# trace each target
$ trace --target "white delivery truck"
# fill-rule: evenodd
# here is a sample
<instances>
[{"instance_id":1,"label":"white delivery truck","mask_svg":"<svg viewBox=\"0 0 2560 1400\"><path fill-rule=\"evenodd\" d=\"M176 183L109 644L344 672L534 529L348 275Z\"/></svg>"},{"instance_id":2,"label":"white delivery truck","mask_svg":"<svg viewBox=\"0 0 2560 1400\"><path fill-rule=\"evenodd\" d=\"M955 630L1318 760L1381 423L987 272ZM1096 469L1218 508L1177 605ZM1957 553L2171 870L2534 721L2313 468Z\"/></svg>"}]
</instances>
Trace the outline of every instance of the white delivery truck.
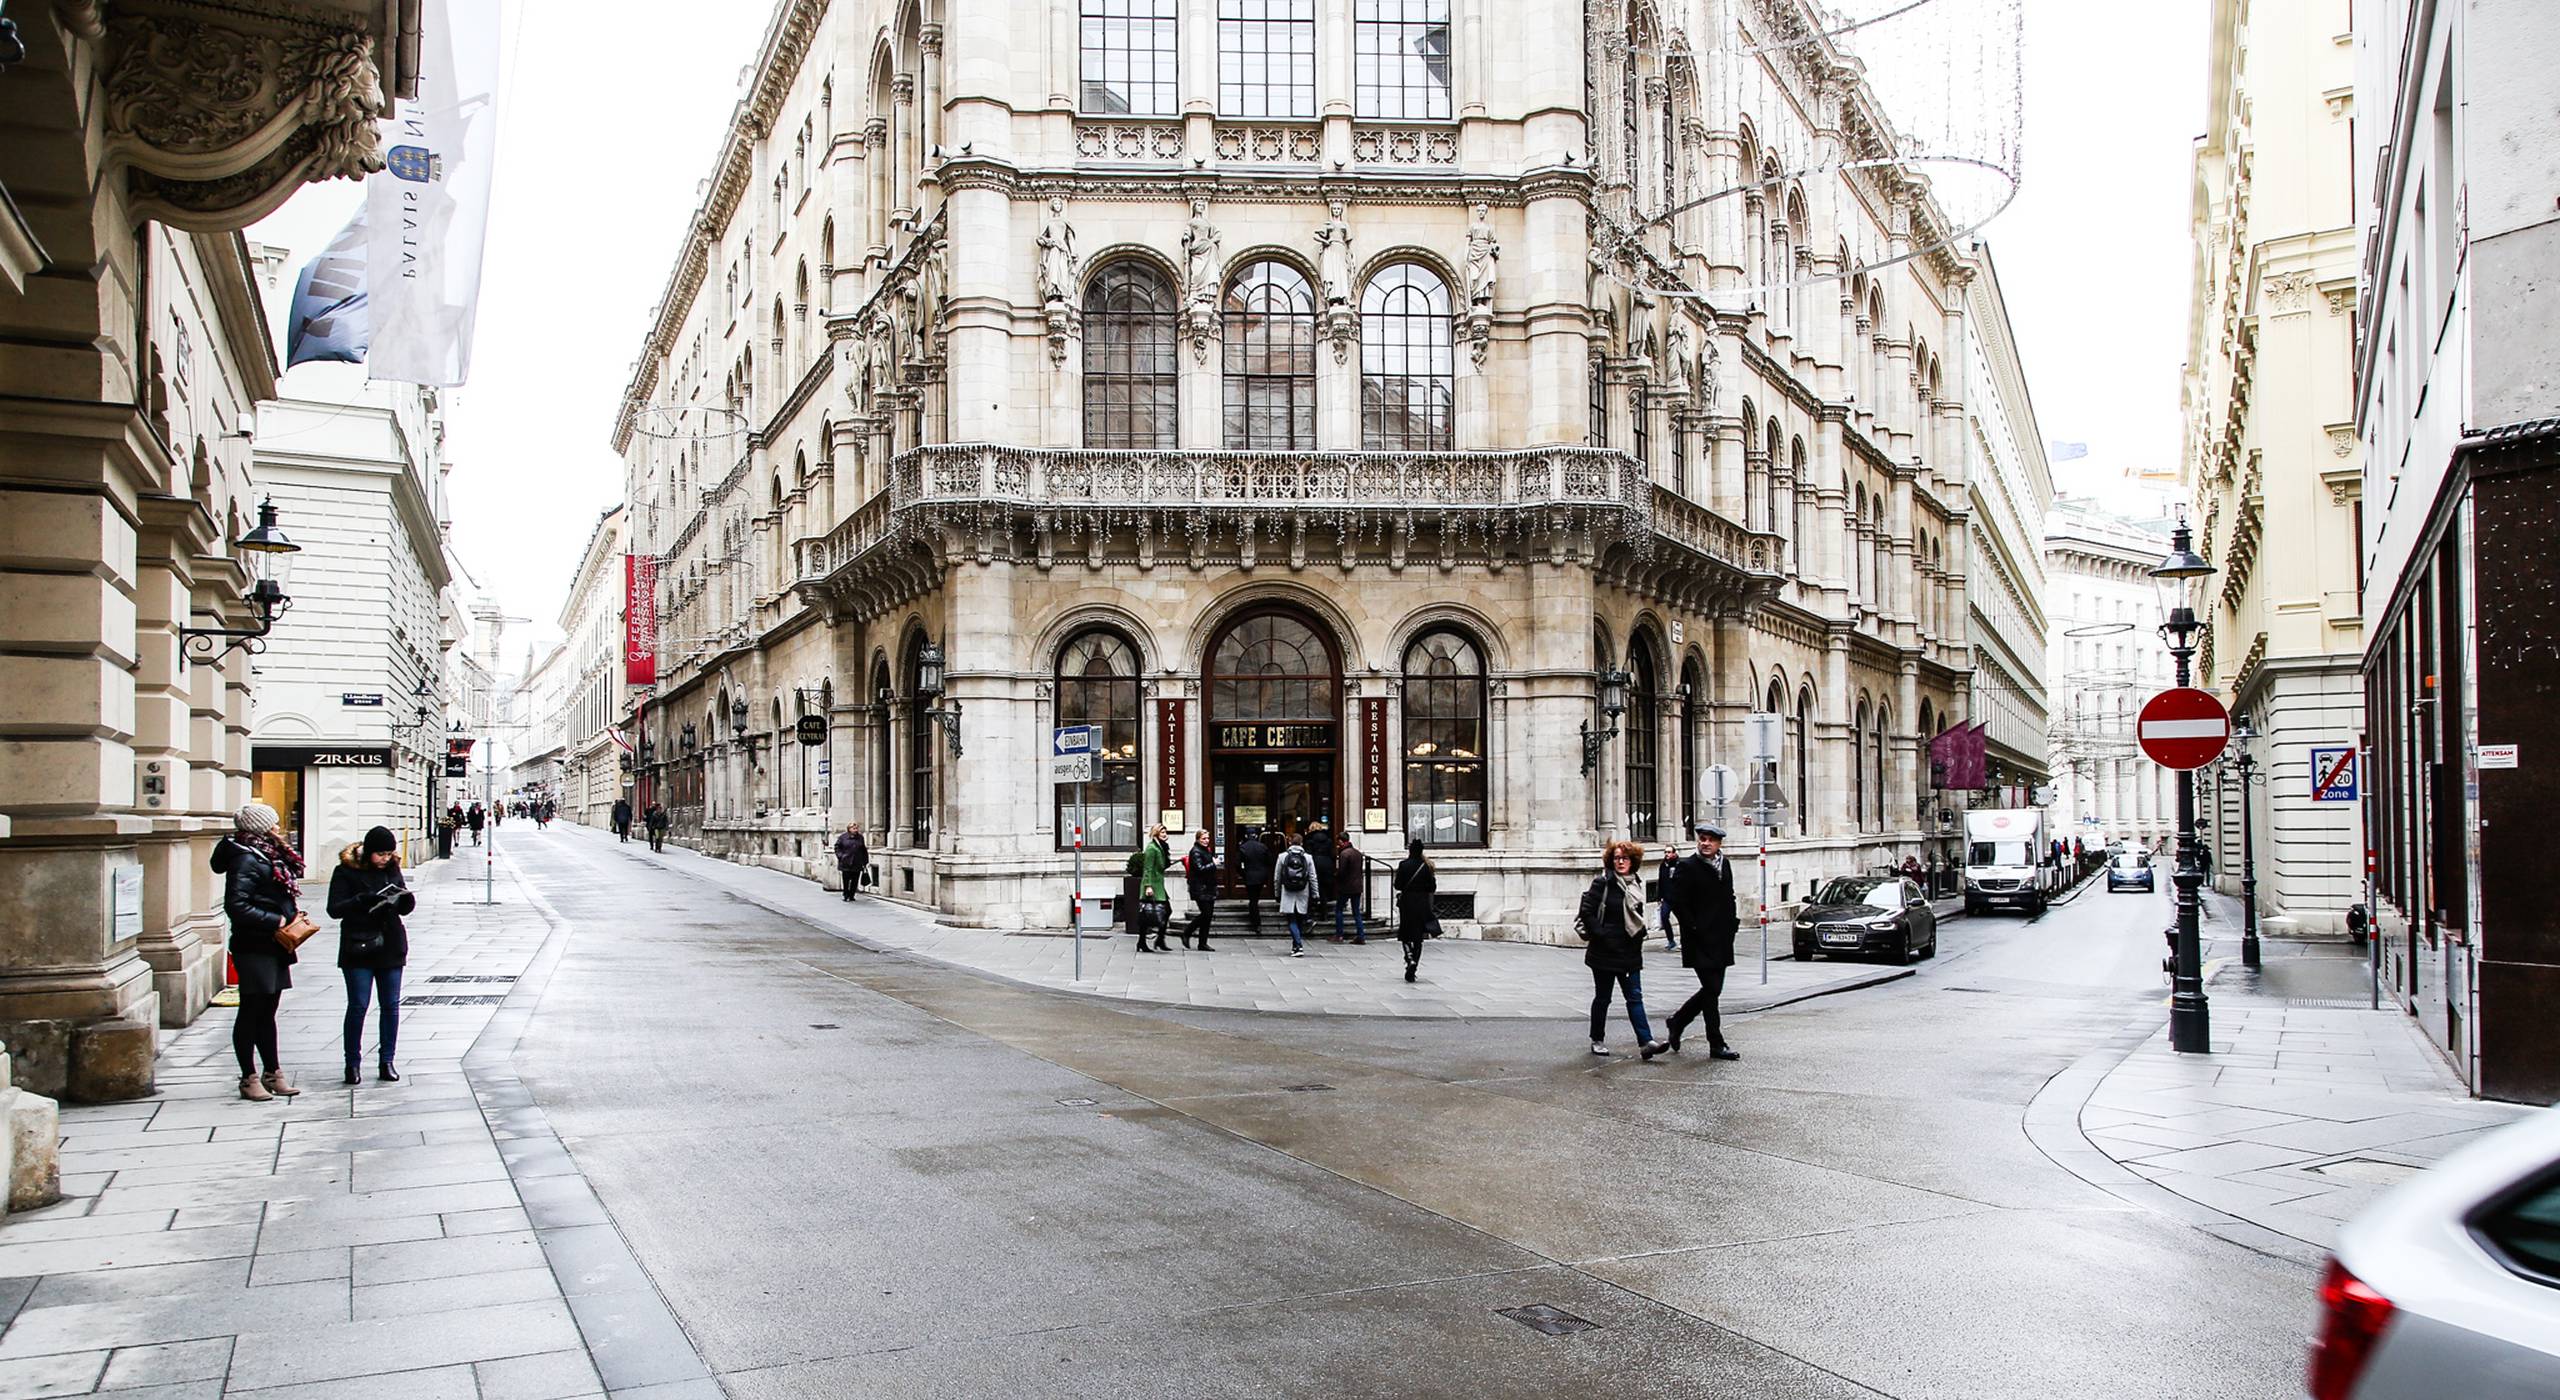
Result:
<instances>
[{"instance_id":1,"label":"white delivery truck","mask_svg":"<svg viewBox=\"0 0 2560 1400\"><path fill-rule=\"evenodd\" d=\"M2049 843L2044 810L2032 808L1966 811L1964 817L1966 839L1964 886L1967 913L1980 914L1993 907L2017 907L2037 915L2045 910L2055 877L2045 860Z\"/></svg>"}]
</instances>

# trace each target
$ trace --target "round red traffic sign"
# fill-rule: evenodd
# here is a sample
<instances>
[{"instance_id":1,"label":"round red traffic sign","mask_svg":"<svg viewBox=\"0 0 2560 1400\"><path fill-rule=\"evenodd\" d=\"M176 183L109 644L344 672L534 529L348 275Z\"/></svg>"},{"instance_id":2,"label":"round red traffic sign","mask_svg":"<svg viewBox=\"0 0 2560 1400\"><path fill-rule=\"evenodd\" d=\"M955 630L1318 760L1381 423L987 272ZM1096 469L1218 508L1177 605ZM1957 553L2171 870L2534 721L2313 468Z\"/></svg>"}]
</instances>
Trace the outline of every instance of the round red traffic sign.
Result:
<instances>
[{"instance_id":1,"label":"round red traffic sign","mask_svg":"<svg viewBox=\"0 0 2560 1400\"><path fill-rule=\"evenodd\" d=\"M2174 770L2197 769L2219 757L2227 746L2231 729L2228 711L2214 695L2194 688L2172 688L2155 695L2142 707L2137 720L2137 736L2143 752L2157 763Z\"/></svg>"}]
</instances>

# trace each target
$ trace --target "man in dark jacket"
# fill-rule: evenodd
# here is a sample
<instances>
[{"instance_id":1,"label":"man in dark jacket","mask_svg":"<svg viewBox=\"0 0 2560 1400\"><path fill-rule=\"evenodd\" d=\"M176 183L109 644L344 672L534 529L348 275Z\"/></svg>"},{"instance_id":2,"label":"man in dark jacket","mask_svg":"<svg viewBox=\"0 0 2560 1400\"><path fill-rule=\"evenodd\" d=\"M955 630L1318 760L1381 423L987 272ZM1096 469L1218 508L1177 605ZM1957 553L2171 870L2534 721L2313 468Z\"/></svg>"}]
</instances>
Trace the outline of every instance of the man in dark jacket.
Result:
<instances>
[{"instance_id":1,"label":"man in dark jacket","mask_svg":"<svg viewBox=\"0 0 2560 1400\"><path fill-rule=\"evenodd\" d=\"M1303 847L1315 863L1317 869L1311 914L1320 917L1334 898L1334 839L1326 819L1320 816L1310 822L1302 841Z\"/></svg>"},{"instance_id":2,"label":"man in dark jacket","mask_svg":"<svg viewBox=\"0 0 2560 1400\"><path fill-rule=\"evenodd\" d=\"M1344 917L1347 910L1353 921L1353 944L1366 944L1364 893L1367 858L1357 847L1350 834L1345 833L1334 841L1332 859L1320 863L1320 868L1327 877L1334 901L1332 942L1342 942Z\"/></svg>"},{"instance_id":3,"label":"man in dark jacket","mask_svg":"<svg viewBox=\"0 0 2560 1400\"><path fill-rule=\"evenodd\" d=\"M1275 855L1261 831L1249 831L1239 843L1233 857L1235 872L1245 887L1249 930L1257 935L1260 931L1259 900L1271 881Z\"/></svg>"},{"instance_id":4,"label":"man in dark jacket","mask_svg":"<svg viewBox=\"0 0 2560 1400\"><path fill-rule=\"evenodd\" d=\"M472 843L475 847L482 844L482 835L488 819L487 810L479 803L475 802L469 807L466 817L467 825L472 837Z\"/></svg>"},{"instance_id":5,"label":"man in dark jacket","mask_svg":"<svg viewBox=\"0 0 2560 1400\"><path fill-rule=\"evenodd\" d=\"M1721 852L1722 830L1702 823L1696 831L1696 850L1666 867L1662 900L1666 933L1677 922L1682 963L1697 974L1702 987L1670 1017L1668 1043L1675 1052L1689 1023L1702 1022L1715 1060L1740 1059L1724 1040L1721 1029L1719 1003L1727 969L1732 965L1738 923L1732 867Z\"/></svg>"},{"instance_id":6,"label":"man in dark jacket","mask_svg":"<svg viewBox=\"0 0 2560 1400\"><path fill-rule=\"evenodd\" d=\"M661 804L652 801L645 810L643 820L648 835L650 848L654 852L662 852L667 831L670 825L670 818Z\"/></svg>"},{"instance_id":7,"label":"man in dark jacket","mask_svg":"<svg viewBox=\"0 0 2560 1400\"><path fill-rule=\"evenodd\" d=\"M611 821L612 827L619 841L628 842L633 816L631 804L628 798L618 798L611 809Z\"/></svg>"},{"instance_id":8,"label":"man in dark jacket","mask_svg":"<svg viewBox=\"0 0 2560 1400\"><path fill-rule=\"evenodd\" d=\"M378 1076L383 1083L400 1080L395 1064L402 982L408 945L402 917L415 911L415 898L405 885L397 858L397 839L388 829L377 825L357 844L345 848L332 874L326 907L329 916L340 921L338 963L347 988L347 1008L343 1029L345 1084L357 1084L363 1025L369 1002L379 992Z\"/></svg>"},{"instance_id":9,"label":"man in dark jacket","mask_svg":"<svg viewBox=\"0 0 2560 1400\"><path fill-rule=\"evenodd\" d=\"M847 902L855 902L861 884L867 873L869 863L867 841L859 824L850 824L834 839L833 852L840 873L843 899Z\"/></svg>"},{"instance_id":10,"label":"man in dark jacket","mask_svg":"<svg viewBox=\"0 0 2560 1400\"><path fill-rule=\"evenodd\" d=\"M1194 842L1183 859L1183 875L1188 894L1196 908L1183 936L1187 948L1196 941L1198 952L1214 952L1207 937L1218 893L1219 864L1209 829L1203 828L1196 833Z\"/></svg>"}]
</instances>

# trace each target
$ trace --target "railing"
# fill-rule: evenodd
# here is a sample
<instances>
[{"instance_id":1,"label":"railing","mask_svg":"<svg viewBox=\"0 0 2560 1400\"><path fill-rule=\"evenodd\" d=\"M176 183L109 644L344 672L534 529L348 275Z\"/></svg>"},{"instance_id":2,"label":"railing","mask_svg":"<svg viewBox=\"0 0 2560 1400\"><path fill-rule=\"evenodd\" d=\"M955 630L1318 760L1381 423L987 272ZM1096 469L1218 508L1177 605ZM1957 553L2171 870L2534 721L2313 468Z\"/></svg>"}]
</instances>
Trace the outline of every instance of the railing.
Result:
<instances>
[{"instance_id":1,"label":"railing","mask_svg":"<svg viewBox=\"0 0 2560 1400\"><path fill-rule=\"evenodd\" d=\"M1658 535L1692 551L1754 573L1775 574L1781 571L1782 540L1775 534L1753 531L1660 484L1654 486L1653 527Z\"/></svg>"},{"instance_id":2,"label":"railing","mask_svg":"<svg viewBox=\"0 0 2560 1400\"><path fill-rule=\"evenodd\" d=\"M1079 162L1115 162L1178 163L1184 154L1183 124L1177 120L1125 120L1078 121L1075 126L1076 155Z\"/></svg>"}]
</instances>

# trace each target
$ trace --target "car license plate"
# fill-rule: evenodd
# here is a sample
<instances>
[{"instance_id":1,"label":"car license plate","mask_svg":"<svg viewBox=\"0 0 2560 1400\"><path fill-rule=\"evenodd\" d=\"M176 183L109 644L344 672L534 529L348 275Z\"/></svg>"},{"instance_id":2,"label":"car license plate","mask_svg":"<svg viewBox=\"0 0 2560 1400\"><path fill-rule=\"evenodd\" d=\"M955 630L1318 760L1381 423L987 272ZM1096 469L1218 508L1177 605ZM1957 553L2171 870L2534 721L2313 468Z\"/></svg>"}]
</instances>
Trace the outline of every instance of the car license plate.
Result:
<instances>
[{"instance_id":1,"label":"car license plate","mask_svg":"<svg viewBox=\"0 0 2560 1400\"><path fill-rule=\"evenodd\" d=\"M1860 941L1860 936L1854 931L1832 931L1826 930L1819 933L1819 940L1825 944L1845 944L1854 945Z\"/></svg>"}]
</instances>

